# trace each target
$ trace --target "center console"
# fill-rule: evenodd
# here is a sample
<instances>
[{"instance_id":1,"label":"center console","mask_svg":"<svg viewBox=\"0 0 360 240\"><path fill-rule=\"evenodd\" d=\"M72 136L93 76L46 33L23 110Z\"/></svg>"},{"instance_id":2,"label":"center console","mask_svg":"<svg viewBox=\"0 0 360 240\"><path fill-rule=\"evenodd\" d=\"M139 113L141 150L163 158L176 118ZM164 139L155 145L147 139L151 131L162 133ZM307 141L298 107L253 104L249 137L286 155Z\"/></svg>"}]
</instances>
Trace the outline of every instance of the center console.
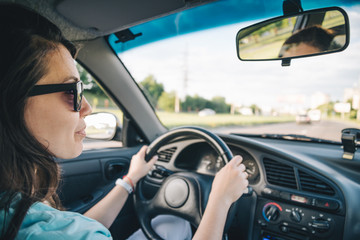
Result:
<instances>
[{"instance_id":1,"label":"center console","mask_svg":"<svg viewBox=\"0 0 360 240\"><path fill-rule=\"evenodd\" d=\"M335 240L342 239L344 223L344 217L340 215L332 213L338 206L335 201L326 201L315 199L311 200L315 203L322 204L324 210L306 204L292 204L287 201L275 200L259 197L257 201L254 226L254 232L260 235L255 239L268 240L294 240L314 239Z\"/></svg>"}]
</instances>

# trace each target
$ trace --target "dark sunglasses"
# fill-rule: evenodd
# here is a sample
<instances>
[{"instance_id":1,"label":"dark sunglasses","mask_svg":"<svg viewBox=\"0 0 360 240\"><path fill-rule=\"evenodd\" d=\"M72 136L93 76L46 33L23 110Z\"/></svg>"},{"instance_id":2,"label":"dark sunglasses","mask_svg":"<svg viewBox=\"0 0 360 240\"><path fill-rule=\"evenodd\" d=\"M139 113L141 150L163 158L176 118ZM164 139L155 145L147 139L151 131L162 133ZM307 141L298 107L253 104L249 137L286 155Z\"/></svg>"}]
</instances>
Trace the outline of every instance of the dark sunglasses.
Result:
<instances>
[{"instance_id":1,"label":"dark sunglasses","mask_svg":"<svg viewBox=\"0 0 360 240\"><path fill-rule=\"evenodd\" d=\"M56 84L36 85L30 90L29 96L34 96L47 94L59 92L68 92L69 94L73 94L74 98L73 97L74 105L73 103L74 111L80 111L82 103L83 93L83 82L79 81L74 83Z\"/></svg>"}]
</instances>

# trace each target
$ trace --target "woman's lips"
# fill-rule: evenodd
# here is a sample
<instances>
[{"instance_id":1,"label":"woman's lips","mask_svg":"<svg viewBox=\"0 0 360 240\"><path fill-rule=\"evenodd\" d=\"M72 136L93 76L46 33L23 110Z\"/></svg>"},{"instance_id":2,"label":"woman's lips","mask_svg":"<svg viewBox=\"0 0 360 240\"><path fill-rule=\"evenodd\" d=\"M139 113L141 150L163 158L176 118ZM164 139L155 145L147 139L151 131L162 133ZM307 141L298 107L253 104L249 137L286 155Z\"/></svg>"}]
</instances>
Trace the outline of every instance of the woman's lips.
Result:
<instances>
[{"instance_id":1,"label":"woman's lips","mask_svg":"<svg viewBox=\"0 0 360 240\"><path fill-rule=\"evenodd\" d=\"M82 135L80 136L86 137L86 135L85 128L82 129L76 132L77 135Z\"/></svg>"}]
</instances>

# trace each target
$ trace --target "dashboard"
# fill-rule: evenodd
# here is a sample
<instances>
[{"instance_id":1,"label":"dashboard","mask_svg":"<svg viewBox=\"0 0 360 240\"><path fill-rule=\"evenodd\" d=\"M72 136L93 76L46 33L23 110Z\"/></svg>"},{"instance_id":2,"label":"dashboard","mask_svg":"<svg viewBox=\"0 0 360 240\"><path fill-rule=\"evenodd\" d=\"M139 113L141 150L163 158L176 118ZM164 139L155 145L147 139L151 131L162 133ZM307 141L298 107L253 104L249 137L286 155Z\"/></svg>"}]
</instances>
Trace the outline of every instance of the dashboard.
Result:
<instances>
[{"instance_id":1,"label":"dashboard","mask_svg":"<svg viewBox=\"0 0 360 240\"><path fill-rule=\"evenodd\" d=\"M211 146L203 142L199 142L193 144L182 151L177 158L174 165L178 168L195 171L199 173L210 175L214 175L225 165L222 159ZM246 166L246 171L248 174L248 179L250 184L255 184L258 182L260 175L259 167L255 159L248 152L241 149L233 147L231 148L233 155L240 155L243 159L242 163Z\"/></svg>"},{"instance_id":2,"label":"dashboard","mask_svg":"<svg viewBox=\"0 0 360 240\"><path fill-rule=\"evenodd\" d=\"M248 239L352 239L360 237L360 214L355 212L360 198L359 172L360 168L359 160L350 161L342 159L343 150L340 145L256 138L251 138L228 135L220 136L227 144L234 155L241 155L249 177L249 184L254 190L252 195L248 197L243 197L238 200L238 213L234 220L229 232L230 239L232 234ZM157 164L173 172L186 171L192 171L202 174L213 176L224 166L223 160L211 146L199 139L183 138L172 142L160 148L157 153L159 157Z\"/></svg>"}]
</instances>

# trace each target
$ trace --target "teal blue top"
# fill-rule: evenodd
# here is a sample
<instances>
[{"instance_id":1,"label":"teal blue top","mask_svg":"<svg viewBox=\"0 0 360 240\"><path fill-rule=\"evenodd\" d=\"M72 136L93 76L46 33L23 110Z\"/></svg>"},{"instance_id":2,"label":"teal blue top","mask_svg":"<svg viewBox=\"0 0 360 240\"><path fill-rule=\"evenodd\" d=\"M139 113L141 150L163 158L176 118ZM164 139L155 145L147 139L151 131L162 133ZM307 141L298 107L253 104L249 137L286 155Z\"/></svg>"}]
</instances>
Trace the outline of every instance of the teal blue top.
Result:
<instances>
[{"instance_id":1,"label":"teal blue top","mask_svg":"<svg viewBox=\"0 0 360 240\"><path fill-rule=\"evenodd\" d=\"M33 239L34 240L65 240L70 239L83 240L88 239L95 240L112 239L111 235L108 229L98 222L92 219L86 217L78 213L66 211L60 211L40 202L37 202L30 207L26 215L16 238L16 239L27 240ZM4 220L4 210L0 210L0 235L2 231L5 223L5 227L8 225L11 218L14 213L14 204L11 204L9 211L9 215ZM18 199L13 201L17 203Z\"/></svg>"}]
</instances>

